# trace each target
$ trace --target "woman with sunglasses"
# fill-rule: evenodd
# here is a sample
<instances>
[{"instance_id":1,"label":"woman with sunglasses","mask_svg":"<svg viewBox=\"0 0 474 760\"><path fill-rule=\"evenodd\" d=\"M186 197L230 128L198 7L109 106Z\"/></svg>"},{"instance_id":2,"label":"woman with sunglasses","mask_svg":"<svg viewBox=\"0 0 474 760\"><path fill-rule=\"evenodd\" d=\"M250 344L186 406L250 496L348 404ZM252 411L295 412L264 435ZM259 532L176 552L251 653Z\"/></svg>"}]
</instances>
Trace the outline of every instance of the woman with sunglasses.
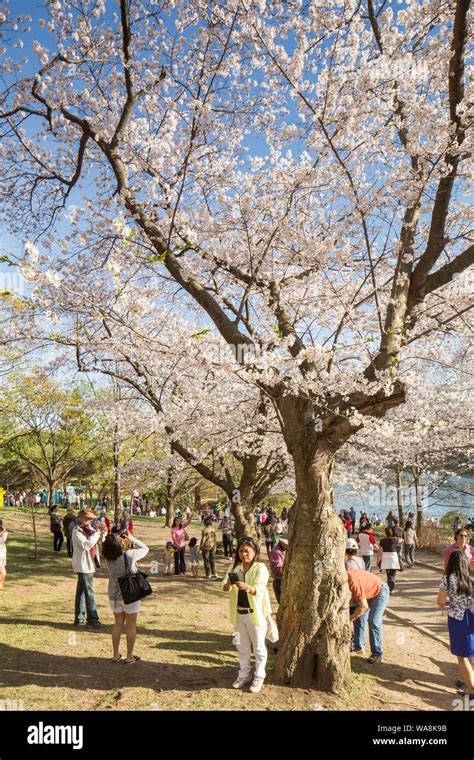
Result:
<instances>
[{"instance_id":1,"label":"woman with sunglasses","mask_svg":"<svg viewBox=\"0 0 474 760\"><path fill-rule=\"evenodd\" d=\"M445 570L447 568L448 562L451 555L454 551L459 550L465 554L472 570L474 567L474 547L469 545L469 534L467 529L459 528L454 535L454 542L447 547L444 553Z\"/></svg>"},{"instance_id":2,"label":"woman with sunglasses","mask_svg":"<svg viewBox=\"0 0 474 760\"><path fill-rule=\"evenodd\" d=\"M234 636L239 658L239 672L237 678L232 685L237 690L250 683L250 692L260 693L266 674L265 669L267 658L265 639L267 627L267 617L271 615L270 599L267 587L269 576L269 572L265 564L259 561L259 546L252 537L242 537L238 543L234 562L227 572L223 582L223 590L230 593L230 620L234 627ZM253 679L251 673L251 657L252 649L255 657L255 671Z\"/></svg>"}]
</instances>

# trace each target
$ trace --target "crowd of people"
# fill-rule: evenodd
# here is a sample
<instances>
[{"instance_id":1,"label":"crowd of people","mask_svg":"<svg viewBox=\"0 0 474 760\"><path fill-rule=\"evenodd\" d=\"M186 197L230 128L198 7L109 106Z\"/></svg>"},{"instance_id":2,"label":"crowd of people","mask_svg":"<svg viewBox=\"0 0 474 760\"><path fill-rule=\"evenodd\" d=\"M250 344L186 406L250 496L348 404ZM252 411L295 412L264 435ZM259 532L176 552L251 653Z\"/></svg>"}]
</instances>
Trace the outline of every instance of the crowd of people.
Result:
<instances>
[{"instance_id":1,"label":"crowd of people","mask_svg":"<svg viewBox=\"0 0 474 760\"><path fill-rule=\"evenodd\" d=\"M235 549L236 530L229 508L221 517L219 508L215 505L201 512L202 527L200 539L188 535L192 515L189 508L178 509L162 554L164 575L186 576L188 557L192 578L199 578L201 558L207 580L218 580L216 561L220 533L223 555L232 562L222 581L222 589L229 594L229 611L239 662L239 673L232 685L236 690L250 684L250 692L258 693L264 684L267 655L266 639L275 628L268 589L270 573L276 602L280 603L285 560L289 548L288 527L291 516L285 508L279 515L270 506L255 510L255 538L250 536L240 538ZM141 598L125 601L120 581L127 573L135 578L138 573L137 562L148 554L150 548L135 536L132 516L143 506L132 501L132 507L115 512L112 520L107 515L108 502L100 502L98 513L84 507L76 514L71 505L61 518L55 505L49 509L54 552L60 553L65 538L73 570L77 575L74 624L94 630L102 627L95 602L94 575L103 560L109 575L108 596L114 619L112 635L112 663L134 664L141 659L134 652ZM345 564L351 597L349 613L353 629L351 652L364 652L368 632L370 649L369 664L380 664L383 660L383 617L390 595L394 593L397 573L415 565L415 549L420 548L413 512L406 514L403 527L392 513L388 513L382 538L375 537L373 523L365 512L361 513L357 532L355 510L340 513L347 533ZM474 699L474 679L471 661L474 655L474 606L470 571L474 568L474 550L470 524L455 520L454 542L447 546L444 555L444 571L437 600L439 606L448 606L448 628L452 653L457 657L459 668L457 687ZM6 541L8 533L0 519L0 591L4 586L6 571ZM120 654L120 643L125 625L127 655ZM268 566L260 556L265 544ZM255 656L255 671L251 671L251 654ZM386 581L381 579L377 571L386 573Z\"/></svg>"}]
</instances>

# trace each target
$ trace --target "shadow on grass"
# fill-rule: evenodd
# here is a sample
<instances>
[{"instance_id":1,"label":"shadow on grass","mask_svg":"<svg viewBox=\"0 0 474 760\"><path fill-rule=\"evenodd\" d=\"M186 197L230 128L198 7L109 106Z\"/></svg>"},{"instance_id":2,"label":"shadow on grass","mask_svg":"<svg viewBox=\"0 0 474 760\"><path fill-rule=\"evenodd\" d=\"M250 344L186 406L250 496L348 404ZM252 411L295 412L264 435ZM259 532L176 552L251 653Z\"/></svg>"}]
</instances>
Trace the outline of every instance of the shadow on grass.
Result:
<instances>
[{"instance_id":1,"label":"shadow on grass","mask_svg":"<svg viewBox=\"0 0 474 760\"><path fill-rule=\"evenodd\" d=\"M231 635L210 632L197 632L193 628L182 630L159 629L142 626L138 618L138 638L151 637L164 640L150 645L154 649L164 649L206 653L234 651L231 642ZM114 621L105 624L98 630L90 631L84 626L74 626L73 624L42 619L34 619L17 617L5 618L0 617L0 625L8 625L15 626L19 624L31 627L40 627L51 628L73 632L77 634L100 635L104 634L110 637ZM0 644L0 658L1 656L1 647L8 645Z\"/></svg>"},{"instance_id":2,"label":"shadow on grass","mask_svg":"<svg viewBox=\"0 0 474 760\"><path fill-rule=\"evenodd\" d=\"M235 677L236 667L220 665L215 667L180 663L149 662L144 655L142 661L131 666L127 666L122 663L114 664L109 659L90 656L71 656L67 654L56 655L33 650L27 651L0 643L0 672L2 685L10 687L32 686L104 691L134 687L151 689L156 692L165 691L199 691L214 688L230 688L232 681ZM32 705L26 705L26 709L34 709Z\"/></svg>"}]
</instances>

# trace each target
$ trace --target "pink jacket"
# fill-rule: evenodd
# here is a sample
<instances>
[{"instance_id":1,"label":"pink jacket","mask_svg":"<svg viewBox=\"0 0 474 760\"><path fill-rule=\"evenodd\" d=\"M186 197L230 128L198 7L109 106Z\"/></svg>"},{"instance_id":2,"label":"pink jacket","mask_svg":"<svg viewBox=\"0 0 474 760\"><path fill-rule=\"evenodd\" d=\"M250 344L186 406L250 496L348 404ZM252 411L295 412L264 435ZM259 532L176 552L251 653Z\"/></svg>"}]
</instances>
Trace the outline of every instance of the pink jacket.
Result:
<instances>
[{"instance_id":1,"label":"pink jacket","mask_svg":"<svg viewBox=\"0 0 474 760\"><path fill-rule=\"evenodd\" d=\"M280 580L282 575L283 566L286 552L282 550L278 543L272 550L269 557L272 575L274 580Z\"/></svg>"},{"instance_id":2,"label":"pink jacket","mask_svg":"<svg viewBox=\"0 0 474 760\"><path fill-rule=\"evenodd\" d=\"M185 530L190 524L192 520L189 520L181 525L184 527L180 528L172 528L171 533L173 544L176 547L180 548L184 547L186 543L185 534Z\"/></svg>"}]
</instances>

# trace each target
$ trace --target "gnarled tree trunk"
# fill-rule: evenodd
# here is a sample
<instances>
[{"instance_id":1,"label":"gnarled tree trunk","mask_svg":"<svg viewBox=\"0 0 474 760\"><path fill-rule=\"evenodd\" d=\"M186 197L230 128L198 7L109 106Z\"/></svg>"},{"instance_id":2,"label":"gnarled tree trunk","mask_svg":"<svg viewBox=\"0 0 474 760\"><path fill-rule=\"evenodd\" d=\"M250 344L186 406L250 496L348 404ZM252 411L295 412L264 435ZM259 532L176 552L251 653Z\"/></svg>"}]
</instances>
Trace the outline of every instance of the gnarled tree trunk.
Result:
<instances>
[{"instance_id":1,"label":"gnarled tree trunk","mask_svg":"<svg viewBox=\"0 0 474 760\"><path fill-rule=\"evenodd\" d=\"M245 536L250 536L256 539L257 537L257 529L255 519L255 506L252 501L231 501L231 512L235 522L235 528L236 538L239 539Z\"/></svg>"},{"instance_id":2,"label":"gnarled tree trunk","mask_svg":"<svg viewBox=\"0 0 474 760\"><path fill-rule=\"evenodd\" d=\"M295 686L311 687L339 693L351 684L350 649L349 592L344 564L346 534L343 526L333 507L331 478L334 452L320 445L309 465L304 457L294 456L296 481L297 501L292 509L289 530L289 544L282 581L282 597L278 615L278 622L281 636L275 674L277 681Z\"/></svg>"},{"instance_id":3,"label":"gnarled tree trunk","mask_svg":"<svg viewBox=\"0 0 474 760\"><path fill-rule=\"evenodd\" d=\"M332 474L335 454L344 441L344 435L329 428L327 435L321 434L321 419L316 408L308 401L285 394L277 402L284 423L283 434L294 463L296 496L289 523L289 544L283 570L281 602L278 613L280 640L275 673L277 682L340 693L351 685L350 650L351 630L349 616L350 595L344 563L346 531L333 506Z\"/></svg>"}]
</instances>

